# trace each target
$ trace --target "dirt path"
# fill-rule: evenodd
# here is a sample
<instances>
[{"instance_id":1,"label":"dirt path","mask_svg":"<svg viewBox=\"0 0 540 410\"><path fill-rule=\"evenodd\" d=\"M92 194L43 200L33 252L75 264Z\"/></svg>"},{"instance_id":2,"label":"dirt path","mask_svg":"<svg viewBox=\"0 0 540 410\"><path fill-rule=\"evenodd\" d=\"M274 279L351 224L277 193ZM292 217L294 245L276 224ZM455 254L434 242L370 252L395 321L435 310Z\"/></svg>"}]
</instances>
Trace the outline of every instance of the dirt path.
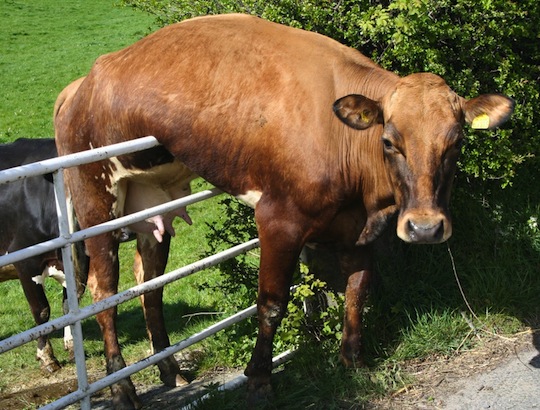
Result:
<instances>
[{"instance_id":1,"label":"dirt path","mask_svg":"<svg viewBox=\"0 0 540 410\"><path fill-rule=\"evenodd\" d=\"M489 409L502 410L517 409L515 410L540 409L540 331L523 333L511 339L496 337L486 339L480 348L446 359L440 358L410 363L405 369L416 378L414 383L393 396L373 404L375 409L420 409L471 410Z\"/></svg>"}]
</instances>

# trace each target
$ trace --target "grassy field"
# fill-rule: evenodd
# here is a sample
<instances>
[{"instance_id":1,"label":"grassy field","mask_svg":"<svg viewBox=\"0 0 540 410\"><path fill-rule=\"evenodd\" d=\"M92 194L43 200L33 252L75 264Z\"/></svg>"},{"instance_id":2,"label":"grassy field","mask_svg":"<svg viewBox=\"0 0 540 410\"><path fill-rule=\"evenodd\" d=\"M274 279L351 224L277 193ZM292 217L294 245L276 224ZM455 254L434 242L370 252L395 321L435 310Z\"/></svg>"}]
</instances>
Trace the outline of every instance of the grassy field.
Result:
<instances>
[{"instance_id":1,"label":"grassy field","mask_svg":"<svg viewBox=\"0 0 540 410\"><path fill-rule=\"evenodd\" d=\"M148 15L125 8L115 7L113 0L100 0L91 2L68 0L60 2L20 0L5 0L0 5L0 14L4 23L0 28L0 37L2 41L0 57L0 83L3 97L0 102L0 142L6 142L18 137L53 137L52 110L57 95L70 82L88 72L93 62L99 55L122 48L148 33L152 24L152 19Z\"/></svg>"},{"instance_id":2,"label":"grassy field","mask_svg":"<svg viewBox=\"0 0 540 410\"><path fill-rule=\"evenodd\" d=\"M493 335L510 335L538 323L540 284L540 233L537 222L540 211L540 191L530 188L530 181L538 180L538 172L524 170L512 187L502 191L496 186L470 191L466 180L458 178L457 185L468 186L454 194L454 235L447 246L412 247L396 241L392 231L378 248L380 280L371 298L366 315L365 347L368 369L346 370L338 363L339 322L328 337L301 334L302 351L276 379L276 401L268 408L315 409L359 408L369 400L398 390L414 381L402 369L402 361L437 356L449 357L476 346ZM0 27L0 81L3 97L0 101L0 142L8 142L20 137L49 137L53 135L51 115L55 97L66 84L86 73L97 56L130 44L154 28L152 16L117 6L110 0L85 1L9 0L0 3L0 13L3 23ZM237 296L211 290L221 277L220 271L213 270L166 287L164 294L167 319L172 341L177 341L217 315L207 313L220 311ZM169 264L170 269L194 261L208 249L208 223L214 225L223 222L225 212L217 198L188 208L194 223L193 228L178 222ZM31 327L33 322L19 282L0 283L0 339ZM39 364L34 360L35 342L0 356L0 397L14 386L39 377ZM241 337L234 334L221 335L205 345L206 355L199 372L209 368L244 364L253 343L253 336ZM148 344L138 301L134 300L119 308L119 325L125 357L131 363L147 354ZM94 320L90 319L83 324L90 369L104 369L99 329ZM134 242L122 245L121 262L121 290L133 284L131 269ZM199 408L243 408L243 391L220 395ZM46 286L54 317L60 315L61 288L50 281ZM61 334L54 334L53 345L66 373L74 371L61 347ZM149 369L134 377L137 382L157 383L157 371ZM456 273L473 312L468 309L456 283ZM287 333L275 341L279 349L286 345ZM254 331L250 328L234 330L240 335ZM478 329L474 332L464 316ZM86 294L82 304L90 303ZM195 189L205 186L200 182Z\"/></svg>"}]
</instances>

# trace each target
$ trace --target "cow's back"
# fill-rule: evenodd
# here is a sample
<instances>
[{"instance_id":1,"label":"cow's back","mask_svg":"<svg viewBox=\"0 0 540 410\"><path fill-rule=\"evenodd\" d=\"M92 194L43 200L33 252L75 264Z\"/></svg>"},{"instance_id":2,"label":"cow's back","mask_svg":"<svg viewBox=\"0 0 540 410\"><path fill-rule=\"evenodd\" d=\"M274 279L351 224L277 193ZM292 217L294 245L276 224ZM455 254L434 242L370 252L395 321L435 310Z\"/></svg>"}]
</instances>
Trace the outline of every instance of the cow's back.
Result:
<instances>
[{"instance_id":1,"label":"cow's back","mask_svg":"<svg viewBox=\"0 0 540 410\"><path fill-rule=\"evenodd\" d=\"M356 88L346 78L353 68L364 67L368 72L379 68L359 53L321 35L271 23L251 16L225 15L191 20L166 27L125 49L99 58L74 98L70 109L57 120L57 131L62 135L61 154L80 150L153 134L172 154L205 179L235 195L268 186L267 175L286 175L292 183L307 186L307 191L321 187L321 179L333 173L326 168L335 167L335 127L343 127L333 114L332 104L340 96L353 92ZM274 154L275 146L280 148L276 161L268 162L268 157ZM261 174L253 164L266 164L267 168ZM249 175L247 179L232 178L228 175ZM189 154L195 151L204 154L195 156ZM304 149L308 139L311 150ZM313 163L321 169L315 171Z\"/></svg>"},{"instance_id":2,"label":"cow's back","mask_svg":"<svg viewBox=\"0 0 540 410\"><path fill-rule=\"evenodd\" d=\"M29 138L20 138L12 143L0 144L0 170L4 170L10 168L30 163L52 158L57 157L57 152L54 139L48 138L35 139Z\"/></svg>"},{"instance_id":3,"label":"cow's back","mask_svg":"<svg viewBox=\"0 0 540 410\"><path fill-rule=\"evenodd\" d=\"M54 208L54 192L52 183L46 180L45 176L36 176L6 184L0 184L0 252L5 253L39 241L49 239L58 232L56 214ZM57 153L54 139L31 139L21 138L12 143L0 145L0 169L4 170L10 168L56 157Z\"/></svg>"}]
</instances>

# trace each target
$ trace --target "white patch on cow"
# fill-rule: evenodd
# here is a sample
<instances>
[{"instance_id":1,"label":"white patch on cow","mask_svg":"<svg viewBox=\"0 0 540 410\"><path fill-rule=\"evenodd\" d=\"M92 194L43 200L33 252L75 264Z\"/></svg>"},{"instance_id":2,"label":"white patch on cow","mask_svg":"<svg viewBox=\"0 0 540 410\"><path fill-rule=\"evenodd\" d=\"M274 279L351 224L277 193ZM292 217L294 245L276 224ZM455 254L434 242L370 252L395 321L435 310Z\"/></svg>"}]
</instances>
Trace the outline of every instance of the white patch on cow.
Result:
<instances>
[{"instance_id":1,"label":"white patch on cow","mask_svg":"<svg viewBox=\"0 0 540 410\"><path fill-rule=\"evenodd\" d=\"M50 266L46 268L44 273L55 280L61 285L65 288L66 288L66 280L64 272L56 268L56 266Z\"/></svg>"},{"instance_id":2,"label":"white patch on cow","mask_svg":"<svg viewBox=\"0 0 540 410\"><path fill-rule=\"evenodd\" d=\"M45 279L47 276L44 271L41 275L37 275L32 277L32 281L39 285L43 286Z\"/></svg>"},{"instance_id":3,"label":"white patch on cow","mask_svg":"<svg viewBox=\"0 0 540 410\"><path fill-rule=\"evenodd\" d=\"M251 190L244 193L246 194L237 195L236 198L243 202L252 208L256 208L255 207L259 201L262 195L262 191Z\"/></svg>"},{"instance_id":4,"label":"white patch on cow","mask_svg":"<svg viewBox=\"0 0 540 410\"><path fill-rule=\"evenodd\" d=\"M110 183L104 188L116 199L112 209L114 216L119 217L158 205L190 194L189 182L197 176L178 160L149 169L143 170L136 168L127 168L116 158L111 158L108 170ZM154 228L163 233L166 229L162 229L154 223L161 217L157 216L145 222L132 224L128 227L136 232L152 232ZM171 220L176 216L181 216L189 225L191 221L184 208L168 213L165 220L168 233L174 236Z\"/></svg>"},{"instance_id":5,"label":"white patch on cow","mask_svg":"<svg viewBox=\"0 0 540 410\"><path fill-rule=\"evenodd\" d=\"M60 284L64 287L66 287L65 275L62 271L58 269L54 266L47 266L44 270L41 275L37 275L32 277L32 281L39 285L43 286L44 282L47 277L50 277L56 280Z\"/></svg>"},{"instance_id":6,"label":"white patch on cow","mask_svg":"<svg viewBox=\"0 0 540 410\"><path fill-rule=\"evenodd\" d=\"M73 348L73 337L72 333L71 328L70 326L66 326L64 329L64 346L65 350L72 350Z\"/></svg>"},{"instance_id":7,"label":"white patch on cow","mask_svg":"<svg viewBox=\"0 0 540 410\"><path fill-rule=\"evenodd\" d=\"M47 347L42 349L38 347L36 353L36 358L41 362L49 364L50 362L50 357L47 353L48 350Z\"/></svg>"}]
</instances>

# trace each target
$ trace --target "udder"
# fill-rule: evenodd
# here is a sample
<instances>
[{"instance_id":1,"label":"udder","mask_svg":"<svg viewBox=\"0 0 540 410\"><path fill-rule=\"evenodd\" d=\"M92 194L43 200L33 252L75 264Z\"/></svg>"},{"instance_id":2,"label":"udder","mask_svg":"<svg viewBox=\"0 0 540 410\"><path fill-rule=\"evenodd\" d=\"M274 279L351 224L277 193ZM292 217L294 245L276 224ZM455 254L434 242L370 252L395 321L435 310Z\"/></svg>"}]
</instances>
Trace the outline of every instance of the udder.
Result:
<instances>
[{"instance_id":1,"label":"udder","mask_svg":"<svg viewBox=\"0 0 540 410\"><path fill-rule=\"evenodd\" d=\"M130 181L128 185L125 201L124 210L125 215L130 214L156 206L191 194L189 183L176 187L177 186L164 188L158 185L141 182ZM152 233L158 242L163 242L163 236L167 231L171 236L175 236L175 231L172 223L175 217L180 217L190 225L193 223L187 212L186 207L182 207L162 215L155 216L128 226L132 231L139 233Z\"/></svg>"}]
</instances>

